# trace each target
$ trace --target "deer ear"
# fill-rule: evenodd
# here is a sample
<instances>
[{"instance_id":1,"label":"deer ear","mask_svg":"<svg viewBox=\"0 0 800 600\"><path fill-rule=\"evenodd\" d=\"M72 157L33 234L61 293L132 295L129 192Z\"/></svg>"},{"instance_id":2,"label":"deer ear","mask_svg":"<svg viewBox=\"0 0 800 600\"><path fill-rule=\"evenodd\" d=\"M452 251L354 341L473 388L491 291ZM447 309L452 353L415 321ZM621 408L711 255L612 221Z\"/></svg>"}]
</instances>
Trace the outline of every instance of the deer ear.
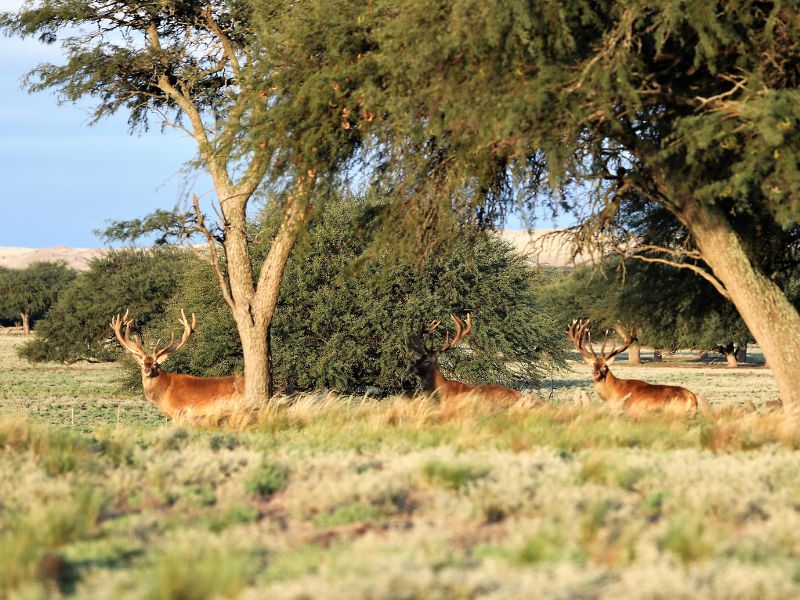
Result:
<instances>
[{"instance_id":1,"label":"deer ear","mask_svg":"<svg viewBox=\"0 0 800 600\"><path fill-rule=\"evenodd\" d=\"M583 359L586 365L593 366L595 361L589 358L584 356Z\"/></svg>"},{"instance_id":2,"label":"deer ear","mask_svg":"<svg viewBox=\"0 0 800 600\"><path fill-rule=\"evenodd\" d=\"M610 366L614 363L615 357L611 357L605 360L605 364L608 366Z\"/></svg>"}]
</instances>

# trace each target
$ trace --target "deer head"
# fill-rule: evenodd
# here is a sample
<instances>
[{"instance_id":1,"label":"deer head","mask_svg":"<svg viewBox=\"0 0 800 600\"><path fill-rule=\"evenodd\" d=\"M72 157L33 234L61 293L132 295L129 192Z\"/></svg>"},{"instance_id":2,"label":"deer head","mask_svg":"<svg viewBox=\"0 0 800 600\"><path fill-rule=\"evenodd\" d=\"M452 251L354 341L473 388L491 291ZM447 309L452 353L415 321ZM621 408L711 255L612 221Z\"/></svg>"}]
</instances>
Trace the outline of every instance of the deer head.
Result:
<instances>
[{"instance_id":1,"label":"deer head","mask_svg":"<svg viewBox=\"0 0 800 600\"><path fill-rule=\"evenodd\" d=\"M180 340L176 342L172 333L169 342L164 348L159 348L160 339L155 342L150 353L145 350L141 337L135 334L131 339L130 332L132 321L129 317L129 311L127 310L123 317L117 315L112 318L111 325L117 339L124 349L129 352L141 367L143 378L156 378L160 373L160 365L169 358L171 354L183 347L196 327L196 316L192 314L191 325L182 309L180 323L185 327Z\"/></svg>"},{"instance_id":2,"label":"deer head","mask_svg":"<svg viewBox=\"0 0 800 600\"><path fill-rule=\"evenodd\" d=\"M567 327L567 334L581 353L585 363L593 367L593 378L595 382L601 382L608 376L609 366L613 363L616 356L625 350L635 341L635 337L627 338L622 346L617 348L615 339L611 340L614 344L607 354L605 350L610 332L606 330L599 357L593 349L591 341L591 333L588 329L589 321L576 319Z\"/></svg>"},{"instance_id":3,"label":"deer head","mask_svg":"<svg viewBox=\"0 0 800 600\"><path fill-rule=\"evenodd\" d=\"M414 373L420 377L424 377L437 368L439 355L454 347L466 336L472 331L471 316L468 312L465 322L456 316L451 316L456 328L455 336L451 340L449 331L446 335L443 345L438 349L429 349L424 342L423 337L425 333L431 334L441 325L439 320L431 321L428 326L409 336L408 344L410 349L415 352L416 358L413 367Z\"/></svg>"}]
</instances>

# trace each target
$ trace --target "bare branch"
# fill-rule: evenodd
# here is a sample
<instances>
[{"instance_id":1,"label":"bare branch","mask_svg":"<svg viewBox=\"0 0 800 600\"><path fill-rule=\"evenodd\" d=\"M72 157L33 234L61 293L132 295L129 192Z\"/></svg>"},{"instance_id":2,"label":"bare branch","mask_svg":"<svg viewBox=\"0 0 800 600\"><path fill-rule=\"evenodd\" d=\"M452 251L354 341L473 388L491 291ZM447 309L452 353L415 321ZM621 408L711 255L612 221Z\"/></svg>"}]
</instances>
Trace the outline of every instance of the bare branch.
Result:
<instances>
[{"instance_id":1,"label":"bare branch","mask_svg":"<svg viewBox=\"0 0 800 600\"><path fill-rule=\"evenodd\" d=\"M172 84L166 74L162 73L158 78L158 87L173 100L189 118L193 131L189 133L197 141L200 151L208 166L210 174L217 189L228 189L232 186L227 172L218 161L206 130L200 111L189 95L181 91ZM152 22L146 30L151 47L157 52L161 53L161 45L156 23ZM225 200L221 198L221 202Z\"/></svg>"},{"instance_id":2,"label":"bare branch","mask_svg":"<svg viewBox=\"0 0 800 600\"><path fill-rule=\"evenodd\" d=\"M679 248L670 248L662 246L642 244L625 249L625 252L629 255L647 252L658 252L667 254L681 258L687 258L699 260L703 260L701 253L696 250L691 250Z\"/></svg>"},{"instance_id":3,"label":"bare branch","mask_svg":"<svg viewBox=\"0 0 800 600\"><path fill-rule=\"evenodd\" d=\"M193 203L197 228L205 235L208 248L208 254L204 255L206 260L213 268L217 277L224 300L233 312L235 309L235 303L233 299L229 280L223 272L220 263L219 252L215 237L205 224L204 215L199 205L199 199L197 195L193 193Z\"/></svg>"},{"instance_id":4,"label":"bare branch","mask_svg":"<svg viewBox=\"0 0 800 600\"><path fill-rule=\"evenodd\" d=\"M224 32L217 21L213 18L212 11L212 6L211 2L207 2L206 7L203 13L210 31L216 35L222 45L226 59L230 62L234 75L237 79L241 79L241 68L237 56L230 38Z\"/></svg>"},{"instance_id":5,"label":"bare branch","mask_svg":"<svg viewBox=\"0 0 800 600\"><path fill-rule=\"evenodd\" d=\"M743 76L729 76L721 75L720 77L729 81L734 84L732 88L726 91L716 95L705 98L697 95L695 99L700 102L699 103L695 110L698 111L710 104L717 105L717 109L719 109L719 105L721 105L723 100L733 95L742 89L748 83L748 79Z\"/></svg>"}]
</instances>

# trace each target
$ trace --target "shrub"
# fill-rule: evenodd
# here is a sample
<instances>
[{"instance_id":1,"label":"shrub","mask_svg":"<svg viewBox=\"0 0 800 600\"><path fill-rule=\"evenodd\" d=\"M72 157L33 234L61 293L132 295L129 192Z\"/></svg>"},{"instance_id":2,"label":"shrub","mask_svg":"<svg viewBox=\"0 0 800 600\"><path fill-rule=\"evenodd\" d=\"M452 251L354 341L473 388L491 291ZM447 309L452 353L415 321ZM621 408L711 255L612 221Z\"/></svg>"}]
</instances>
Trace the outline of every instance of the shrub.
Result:
<instances>
[{"instance_id":1,"label":"shrub","mask_svg":"<svg viewBox=\"0 0 800 600\"><path fill-rule=\"evenodd\" d=\"M89 270L81 274L60 295L46 317L39 322L35 338L21 347L19 351L20 356L35 362L48 361L75 362L80 360L101 361L113 361L123 353L120 347L111 337L110 320L114 314L123 313L129 308L139 327L145 326L157 315L163 313L165 304L175 290L178 274L192 258L188 252L165 249L142 250L136 249L111 250L92 261Z\"/></svg>"},{"instance_id":2,"label":"shrub","mask_svg":"<svg viewBox=\"0 0 800 600\"><path fill-rule=\"evenodd\" d=\"M430 482L457 491L462 491L471 483L488 475L489 471L487 468L463 464L447 464L436 461L431 461L426 464L424 468L424 477Z\"/></svg>"},{"instance_id":3,"label":"shrub","mask_svg":"<svg viewBox=\"0 0 800 600\"><path fill-rule=\"evenodd\" d=\"M265 460L248 478L245 484L246 490L252 494L264 497L270 496L277 492L282 491L287 486L286 474L286 470L281 466Z\"/></svg>"},{"instance_id":4,"label":"shrub","mask_svg":"<svg viewBox=\"0 0 800 600\"><path fill-rule=\"evenodd\" d=\"M356 202L331 202L318 210L317 218L296 248L286 268L271 334L273 373L277 389L304 390L329 389L358 394L371 385L388 392L410 391L418 385L410 369L413 355L407 347L408 334L436 318L452 331L449 315L473 314L474 332L465 342L464 349L443 355L444 368L457 377L476 382L497 382L518 387L534 387L548 370L563 363L564 338L554 320L538 304L536 295L542 275L497 234L468 231L437 252L421 257L396 256L372 246L371 228L359 225L368 209ZM153 322L147 332L151 338L163 337L171 329L179 307L197 313L199 325L192 344L171 359L170 369L202 375L225 375L241 369L241 349L233 320L208 265L195 263L181 277L166 318ZM265 230L272 226L266 216L260 229Z\"/></svg>"}]
</instances>

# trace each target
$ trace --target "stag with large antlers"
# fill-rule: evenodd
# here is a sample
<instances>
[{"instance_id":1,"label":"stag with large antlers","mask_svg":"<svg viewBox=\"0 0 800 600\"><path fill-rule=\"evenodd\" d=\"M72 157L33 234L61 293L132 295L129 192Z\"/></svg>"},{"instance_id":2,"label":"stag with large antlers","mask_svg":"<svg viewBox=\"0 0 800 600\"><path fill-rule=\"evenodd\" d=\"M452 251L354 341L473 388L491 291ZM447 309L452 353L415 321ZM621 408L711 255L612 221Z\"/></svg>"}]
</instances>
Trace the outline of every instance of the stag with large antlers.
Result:
<instances>
[{"instance_id":1,"label":"stag with large antlers","mask_svg":"<svg viewBox=\"0 0 800 600\"><path fill-rule=\"evenodd\" d=\"M180 322L184 327L181 339L176 341L173 334L165 347L159 349L160 339L154 344L151 352L146 352L141 338L135 335L131 338L130 331L132 321L128 316L128 310L122 318L118 315L112 318L111 325L117 339L124 349L129 352L141 367L142 381L145 397L156 405L166 416L173 417L182 412L189 412L196 417L214 413L220 402L235 400L242 396L244 389L242 378L237 376L219 377L199 377L191 375L170 373L164 370L161 366L172 354L184 346L196 327L196 319L194 313L190 324L182 309Z\"/></svg>"},{"instance_id":2,"label":"stag with large antlers","mask_svg":"<svg viewBox=\"0 0 800 600\"><path fill-rule=\"evenodd\" d=\"M494 402L513 402L522 398L522 394L518 391L499 385L471 385L458 381L446 379L438 367L438 359L441 354L454 347L472 331L471 315L468 313L465 321L455 316L451 316L456 328L455 336L451 339L448 331L443 344L439 349L429 349L423 341L424 328L409 337L409 348L416 353L416 359L413 366L414 373L420 378L423 391L437 396L443 406L468 396L478 396ZM427 333L432 333L440 326L440 321L432 321L427 327Z\"/></svg>"},{"instance_id":3,"label":"stag with large antlers","mask_svg":"<svg viewBox=\"0 0 800 600\"><path fill-rule=\"evenodd\" d=\"M698 399L694 393L684 387L652 384L639 380L620 379L614 376L609 367L614 361L615 357L625 350L635 341L633 337L626 339L621 347L617 347L615 339L610 350L605 352L608 340L608 330L601 348L599 357L592 347L591 333L588 329L589 321L576 319L567 327L567 334L581 353L586 364L591 366L595 390L604 401L613 404L622 404L623 408L661 409L671 407L695 411L698 406Z\"/></svg>"}]
</instances>

